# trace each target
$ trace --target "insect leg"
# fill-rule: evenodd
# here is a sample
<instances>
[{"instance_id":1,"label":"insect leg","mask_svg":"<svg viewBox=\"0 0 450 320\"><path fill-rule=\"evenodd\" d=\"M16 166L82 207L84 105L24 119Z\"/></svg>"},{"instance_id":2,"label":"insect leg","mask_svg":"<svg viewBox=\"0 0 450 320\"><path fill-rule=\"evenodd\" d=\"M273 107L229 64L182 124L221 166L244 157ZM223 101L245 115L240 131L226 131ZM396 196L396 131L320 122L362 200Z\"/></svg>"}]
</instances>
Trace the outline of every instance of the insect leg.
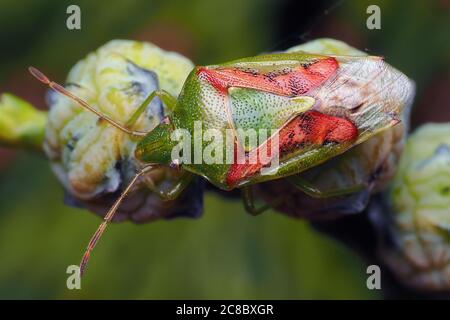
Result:
<instances>
[{"instance_id":1,"label":"insect leg","mask_svg":"<svg viewBox=\"0 0 450 320\"><path fill-rule=\"evenodd\" d=\"M350 194L358 192L363 190L367 185L363 183L359 184L355 184L348 187L342 188L334 189L323 191L316 187L312 184L298 175L293 175L286 178L289 182L311 197L320 198L324 198L341 196Z\"/></svg>"},{"instance_id":2,"label":"insect leg","mask_svg":"<svg viewBox=\"0 0 450 320\"><path fill-rule=\"evenodd\" d=\"M142 175L150 171L154 166L148 166L143 168L140 172L137 173L125 189L120 196L109 210L105 216L103 221L93 235L88 244L85 252L82 258L80 265L80 275L83 275L85 269L87 265L90 255L91 251L93 250L101 236L105 230L107 226L112 220L118 208L133 186L138 180Z\"/></svg>"},{"instance_id":3,"label":"insect leg","mask_svg":"<svg viewBox=\"0 0 450 320\"><path fill-rule=\"evenodd\" d=\"M258 215L271 208L271 205L276 206L276 203L266 204L258 208L256 208L256 207L253 195L253 191L251 186L248 186L241 189L244 207L246 211L250 214L255 216ZM274 202L278 202L277 200Z\"/></svg>"},{"instance_id":4,"label":"insect leg","mask_svg":"<svg viewBox=\"0 0 450 320\"><path fill-rule=\"evenodd\" d=\"M91 106L85 101L72 93L59 84L50 80L47 76L40 71L33 67L29 67L29 71L34 77L54 90L71 99L76 102L81 106L90 111L96 115L100 118L106 121L118 129L128 134L136 136L145 136L148 132L144 132L131 130L119 123L112 119L108 116L100 112Z\"/></svg>"},{"instance_id":5,"label":"insect leg","mask_svg":"<svg viewBox=\"0 0 450 320\"><path fill-rule=\"evenodd\" d=\"M151 180L151 185L147 185L151 191L152 191L157 194L160 199L164 201L170 201L176 199L181 193L189 184L192 180L194 176L193 174L187 171L185 171L180 178L174 185L167 189L162 190L157 188L153 183Z\"/></svg>"},{"instance_id":6,"label":"insect leg","mask_svg":"<svg viewBox=\"0 0 450 320\"><path fill-rule=\"evenodd\" d=\"M166 91L162 90L156 90L158 91L153 91L143 102L138 108L132 115L128 121L126 122L125 126L129 128L133 126L136 122L141 114L145 111L146 108L155 97L159 97L162 101L168 108L171 112L175 107L176 103L176 98L174 97Z\"/></svg>"}]
</instances>

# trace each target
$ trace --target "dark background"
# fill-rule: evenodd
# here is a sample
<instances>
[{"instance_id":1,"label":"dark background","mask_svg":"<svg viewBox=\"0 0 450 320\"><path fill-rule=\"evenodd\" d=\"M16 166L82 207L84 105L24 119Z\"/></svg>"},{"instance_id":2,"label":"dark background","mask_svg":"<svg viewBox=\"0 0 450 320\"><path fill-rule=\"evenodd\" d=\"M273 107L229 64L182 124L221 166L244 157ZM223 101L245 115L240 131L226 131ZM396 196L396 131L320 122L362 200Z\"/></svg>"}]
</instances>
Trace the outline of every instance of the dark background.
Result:
<instances>
[{"instance_id":1,"label":"dark background","mask_svg":"<svg viewBox=\"0 0 450 320\"><path fill-rule=\"evenodd\" d=\"M255 219L246 214L240 202L221 198L214 194L206 195L205 215L199 220L162 221L138 226L129 223L117 224L110 228L95 253L81 291L68 291L65 286L66 266L77 263L88 239L99 222L99 218L83 210L65 207L62 201L63 192L42 156L24 151L0 149L0 298L275 298L331 298L380 298L380 293L366 289L366 266L358 257L338 243L315 232L305 222L293 220L271 211ZM0 4L0 92L9 91L44 108L44 87L30 76L25 69L30 65L36 65L61 83L74 63L109 40L119 38L150 41L165 49L177 51L202 65L279 50L320 37L330 37L342 40L368 53L386 56L386 60L416 81L418 89L412 119L413 128L424 122L450 121L450 0L424 1L321 1L239 0L217 1L205 0L183 1L114 0L108 1L2 0ZM81 9L81 30L66 30L66 7L77 3ZM381 7L381 30L366 29L367 5L376 4Z\"/></svg>"}]
</instances>

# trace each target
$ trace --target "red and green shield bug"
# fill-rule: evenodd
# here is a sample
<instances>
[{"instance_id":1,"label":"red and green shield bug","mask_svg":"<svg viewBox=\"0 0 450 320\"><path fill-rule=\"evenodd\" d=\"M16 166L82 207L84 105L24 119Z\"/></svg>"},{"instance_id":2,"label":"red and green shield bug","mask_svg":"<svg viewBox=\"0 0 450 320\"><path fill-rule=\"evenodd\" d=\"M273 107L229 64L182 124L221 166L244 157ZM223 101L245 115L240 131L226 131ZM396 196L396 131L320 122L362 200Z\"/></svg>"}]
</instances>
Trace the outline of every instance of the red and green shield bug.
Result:
<instances>
[{"instance_id":1,"label":"red and green shield bug","mask_svg":"<svg viewBox=\"0 0 450 320\"><path fill-rule=\"evenodd\" d=\"M367 56L362 57L325 55L297 52L261 55L217 65L194 68L186 80L178 99L163 91L153 91L126 123L122 124L103 114L35 69L30 67L30 72L38 79L56 91L71 98L103 120L139 140L134 157L146 165L136 175L108 212L89 243L80 265L82 274L86 266L91 252L121 203L136 181L150 171L162 166L178 167L182 173L179 180L168 190L160 191L161 197L173 199L189 184L194 175L200 175L222 190L242 188L245 207L250 213L257 214L269 207L255 208L250 185L269 180L291 177L323 162L365 141L373 135L397 124L404 109L411 99L414 91L414 85L406 76L386 63L381 57ZM135 131L132 127L155 97L159 98L172 113L150 132ZM258 133L257 139L252 139L248 132Z\"/></svg>"}]
</instances>

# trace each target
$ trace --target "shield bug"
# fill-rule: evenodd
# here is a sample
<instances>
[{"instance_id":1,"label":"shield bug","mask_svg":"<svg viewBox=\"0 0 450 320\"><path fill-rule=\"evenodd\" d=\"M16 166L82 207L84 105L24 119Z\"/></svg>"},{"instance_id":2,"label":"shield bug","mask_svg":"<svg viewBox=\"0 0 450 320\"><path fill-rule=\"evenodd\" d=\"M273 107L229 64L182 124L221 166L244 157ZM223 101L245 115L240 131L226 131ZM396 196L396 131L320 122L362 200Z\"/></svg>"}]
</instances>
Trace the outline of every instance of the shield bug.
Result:
<instances>
[{"instance_id":1,"label":"shield bug","mask_svg":"<svg viewBox=\"0 0 450 320\"><path fill-rule=\"evenodd\" d=\"M149 173L160 168L177 168L183 173L171 188L163 190L152 189L163 198L174 199L190 183L195 175L200 175L219 188L226 190L241 188L246 209L254 215L261 212L269 206L257 208L253 201L251 185L262 182L292 176L322 163L365 141L372 136L399 123L405 105L409 102L414 91L413 83L403 74L389 65L380 57L369 56L365 57L311 54L304 52L292 52L261 55L216 65L193 68L186 80L178 98L162 90L153 91L136 110L127 121L123 123L95 108L68 90L49 79L34 67L29 70L39 80L54 90L72 99L107 123L138 141L134 153L135 159L144 165L110 209L89 243L81 263L81 273L85 268L91 252L121 203L134 185ZM141 116L151 107L150 103L158 97L171 112L152 130L143 130L135 127ZM262 134L256 139L248 138L248 131Z\"/></svg>"},{"instance_id":2,"label":"shield bug","mask_svg":"<svg viewBox=\"0 0 450 320\"><path fill-rule=\"evenodd\" d=\"M257 193L269 202L279 196L283 199L276 207L277 211L296 217L300 217L315 220L334 219L343 215L359 213L363 211L367 206L371 195L384 189L395 173L399 158L403 148L408 129L410 108L412 104L410 100L405 105L401 116L401 123L393 127L372 136L367 141L356 146L350 150L322 164L290 177L257 185ZM327 55L367 56L367 54L350 46L343 42L332 39L318 39L288 49L287 52L304 51ZM343 86L349 86L347 90L351 91L352 82L347 82Z\"/></svg>"}]
</instances>

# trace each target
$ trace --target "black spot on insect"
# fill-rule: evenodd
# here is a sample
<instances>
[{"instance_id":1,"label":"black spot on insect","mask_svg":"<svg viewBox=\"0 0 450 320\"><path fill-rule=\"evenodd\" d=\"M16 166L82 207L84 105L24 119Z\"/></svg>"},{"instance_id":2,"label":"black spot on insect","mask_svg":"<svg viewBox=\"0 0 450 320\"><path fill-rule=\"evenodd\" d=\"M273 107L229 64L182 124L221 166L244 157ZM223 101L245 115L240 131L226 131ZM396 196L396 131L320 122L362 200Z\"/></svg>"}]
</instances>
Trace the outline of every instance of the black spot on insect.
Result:
<instances>
[{"instance_id":1,"label":"black spot on insect","mask_svg":"<svg viewBox=\"0 0 450 320\"><path fill-rule=\"evenodd\" d=\"M450 186L445 186L447 187L442 188L441 193L444 195L450 195Z\"/></svg>"},{"instance_id":2,"label":"black spot on insect","mask_svg":"<svg viewBox=\"0 0 450 320\"><path fill-rule=\"evenodd\" d=\"M327 139L325 139L322 144L322 146L328 147L331 146L338 144L339 143L333 140Z\"/></svg>"},{"instance_id":3,"label":"black spot on insect","mask_svg":"<svg viewBox=\"0 0 450 320\"><path fill-rule=\"evenodd\" d=\"M98 125L106 124L108 122L103 118L98 117L96 123Z\"/></svg>"},{"instance_id":4,"label":"black spot on insect","mask_svg":"<svg viewBox=\"0 0 450 320\"><path fill-rule=\"evenodd\" d=\"M301 142L296 143L295 147L298 149L301 149L305 148L306 144L306 143L305 141L301 141Z\"/></svg>"},{"instance_id":5,"label":"black spot on insect","mask_svg":"<svg viewBox=\"0 0 450 320\"><path fill-rule=\"evenodd\" d=\"M67 191L64 191L63 201L65 205L76 208L85 208L85 206L81 201L77 199Z\"/></svg>"},{"instance_id":6,"label":"black spot on insect","mask_svg":"<svg viewBox=\"0 0 450 320\"><path fill-rule=\"evenodd\" d=\"M119 171L121 171L122 167L122 162L120 159L118 162L117 160L114 166L115 169Z\"/></svg>"},{"instance_id":7,"label":"black spot on insect","mask_svg":"<svg viewBox=\"0 0 450 320\"><path fill-rule=\"evenodd\" d=\"M291 94L295 96L300 94L301 92L300 93L301 84L297 77L290 77L289 80L289 88L291 92Z\"/></svg>"},{"instance_id":8,"label":"black spot on insect","mask_svg":"<svg viewBox=\"0 0 450 320\"><path fill-rule=\"evenodd\" d=\"M250 68L236 68L239 70L243 72L256 77L257 76L260 74L257 70Z\"/></svg>"}]
</instances>

